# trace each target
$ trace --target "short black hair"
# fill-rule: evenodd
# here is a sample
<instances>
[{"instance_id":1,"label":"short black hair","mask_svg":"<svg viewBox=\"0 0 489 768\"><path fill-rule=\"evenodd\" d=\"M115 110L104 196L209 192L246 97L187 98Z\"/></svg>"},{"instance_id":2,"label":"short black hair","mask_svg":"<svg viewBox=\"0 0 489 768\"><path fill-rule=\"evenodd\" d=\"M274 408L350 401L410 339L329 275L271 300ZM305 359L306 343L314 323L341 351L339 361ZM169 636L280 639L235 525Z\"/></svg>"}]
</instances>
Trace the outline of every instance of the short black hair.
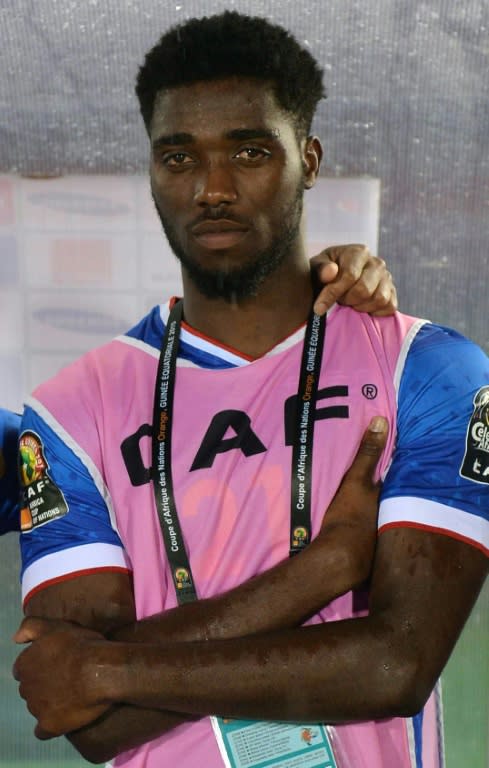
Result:
<instances>
[{"instance_id":1,"label":"short black hair","mask_svg":"<svg viewBox=\"0 0 489 768\"><path fill-rule=\"evenodd\" d=\"M308 135L317 104L325 95L321 69L314 58L287 30L260 17L254 17L227 10L222 14L190 20L170 29L148 53L137 77L136 92L145 126L149 133L157 93L194 82L215 80L233 76L241 76L269 82L280 106L293 117L297 131Z\"/></svg>"}]
</instances>

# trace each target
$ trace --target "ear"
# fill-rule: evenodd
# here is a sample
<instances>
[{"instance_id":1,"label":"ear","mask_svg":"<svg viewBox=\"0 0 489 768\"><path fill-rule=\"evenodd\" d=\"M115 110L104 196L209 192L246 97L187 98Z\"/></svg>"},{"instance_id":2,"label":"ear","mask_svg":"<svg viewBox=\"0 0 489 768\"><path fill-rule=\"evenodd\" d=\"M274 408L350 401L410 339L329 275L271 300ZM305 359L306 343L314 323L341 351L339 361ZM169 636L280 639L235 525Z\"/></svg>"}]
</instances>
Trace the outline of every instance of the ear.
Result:
<instances>
[{"instance_id":1,"label":"ear","mask_svg":"<svg viewBox=\"0 0 489 768\"><path fill-rule=\"evenodd\" d=\"M318 175L323 153L322 146L319 138L310 135L305 141L303 152L304 184L305 189L309 189L314 186Z\"/></svg>"}]
</instances>

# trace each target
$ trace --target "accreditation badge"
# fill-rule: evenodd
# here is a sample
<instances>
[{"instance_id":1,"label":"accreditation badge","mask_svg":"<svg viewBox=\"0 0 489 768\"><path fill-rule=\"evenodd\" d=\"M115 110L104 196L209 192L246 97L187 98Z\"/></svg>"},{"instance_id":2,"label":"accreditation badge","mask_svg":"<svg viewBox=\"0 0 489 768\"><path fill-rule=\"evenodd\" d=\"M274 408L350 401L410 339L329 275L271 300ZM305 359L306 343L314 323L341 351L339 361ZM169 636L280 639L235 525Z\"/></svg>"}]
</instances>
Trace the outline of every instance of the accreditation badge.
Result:
<instances>
[{"instance_id":1,"label":"accreditation badge","mask_svg":"<svg viewBox=\"0 0 489 768\"><path fill-rule=\"evenodd\" d=\"M330 736L326 725L297 724L227 719L213 716L211 720L222 758L226 768L338 768L333 752Z\"/></svg>"}]
</instances>

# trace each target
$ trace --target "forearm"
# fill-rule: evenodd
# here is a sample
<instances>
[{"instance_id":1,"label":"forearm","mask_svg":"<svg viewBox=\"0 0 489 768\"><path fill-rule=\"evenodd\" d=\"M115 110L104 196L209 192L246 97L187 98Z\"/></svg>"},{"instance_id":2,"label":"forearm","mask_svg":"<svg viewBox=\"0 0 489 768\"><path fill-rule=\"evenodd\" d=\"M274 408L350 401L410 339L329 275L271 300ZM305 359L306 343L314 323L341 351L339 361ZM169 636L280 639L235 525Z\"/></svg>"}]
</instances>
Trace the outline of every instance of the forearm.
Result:
<instances>
[{"instance_id":1,"label":"forearm","mask_svg":"<svg viewBox=\"0 0 489 768\"><path fill-rule=\"evenodd\" d=\"M389 630L374 620L356 619L246 638L172 645L166 647L115 643L104 646L98 659L102 697L135 704L192 713L197 716L216 714L237 718L313 722L343 722L384 717L406 713L414 705L401 694L412 669L407 647L387 652L386 634Z\"/></svg>"},{"instance_id":2,"label":"forearm","mask_svg":"<svg viewBox=\"0 0 489 768\"><path fill-rule=\"evenodd\" d=\"M336 526L322 532L301 555L284 561L264 573L221 595L176 608L118 629L111 634L111 639L129 642L159 643L198 641L235 638L298 626L338 596L357 586L365 576L366 567L358 562L354 548L350 543L350 532L344 527Z\"/></svg>"},{"instance_id":3,"label":"forearm","mask_svg":"<svg viewBox=\"0 0 489 768\"><path fill-rule=\"evenodd\" d=\"M83 757L87 760L94 763L100 763L108 761L122 752L133 749L158 737L181 724L189 722L195 718L162 710L137 707L130 705L114 705L98 720L85 727L71 733L67 734L67 738Z\"/></svg>"},{"instance_id":4,"label":"forearm","mask_svg":"<svg viewBox=\"0 0 489 768\"><path fill-rule=\"evenodd\" d=\"M110 634L113 640L143 643L217 640L294 627L339 595L355 585L360 572L346 544L348 537L340 527L325 531L302 553L221 596L187 605L118 629ZM108 760L116 754L144 743L189 720L191 718L159 709L151 711L132 706L124 706L110 709L103 719L69 736L75 747L88 759L95 761Z\"/></svg>"},{"instance_id":5,"label":"forearm","mask_svg":"<svg viewBox=\"0 0 489 768\"><path fill-rule=\"evenodd\" d=\"M236 639L177 644L168 646L107 643L99 647L99 695L100 700L121 701L202 715L213 713L238 718L339 722L413 715L423 706L450 654L487 574L487 560L482 553L450 537L423 533L406 528L385 532L378 545L370 596L370 614L364 617ZM449 602L443 598L448 592L452 596Z\"/></svg>"}]
</instances>

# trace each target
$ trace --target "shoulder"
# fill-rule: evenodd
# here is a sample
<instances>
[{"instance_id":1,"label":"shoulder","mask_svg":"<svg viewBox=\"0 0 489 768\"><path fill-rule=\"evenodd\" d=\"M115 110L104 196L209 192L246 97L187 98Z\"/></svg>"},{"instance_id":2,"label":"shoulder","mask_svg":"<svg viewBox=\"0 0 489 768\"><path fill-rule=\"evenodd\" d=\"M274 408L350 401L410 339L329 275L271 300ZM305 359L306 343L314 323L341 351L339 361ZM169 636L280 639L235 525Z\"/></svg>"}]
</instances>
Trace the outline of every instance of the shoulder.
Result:
<instances>
[{"instance_id":1,"label":"shoulder","mask_svg":"<svg viewBox=\"0 0 489 768\"><path fill-rule=\"evenodd\" d=\"M3 449L7 443L9 443L12 438L15 439L18 434L21 419L20 415L9 410L0 408L0 445Z\"/></svg>"},{"instance_id":2,"label":"shoulder","mask_svg":"<svg viewBox=\"0 0 489 768\"><path fill-rule=\"evenodd\" d=\"M97 404L105 390L115 390L127 383L128 377L134 373L134 359L140 357L151 361L151 366L158 353L155 344L159 347L163 326L160 315L159 307L154 307L136 326L105 344L86 353L62 369L35 389L28 404L35 410L69 414L71 421L76 412L88 412L94 416Z\"/></svg>"},{"instance_id":3,"label":"shoulder","mask_svg":"<svg viewBox=\"0 0 489 768\"><path fill-rule=\"evenodd\" d=\"M168 309L169 301L167 304L155 306L135 325L122 336L118 337L118 340L130 344L131 342L142 345L155 350L159 352L165 327L165 323L168 313Z\"/></svg>"},{"instance_id":4,"label":"shoulder","mask_svg":"<svg viewBox=\"0 0 489 768\"><path fill-rule=\"evenodd\" d=\"M404 445L425 433L453 435L465 434L468 421L478 398L478 393L489 387L489 359L482 349L469 339L452 329L428 323L419 328L409 341L398 374L398 444Z\"/></svg>"},{"instance_id":5,"label":"shoulder","mask_svg":"<svg viewBox=\"0 0 489 768\"><path fill-rule=\"evenodd\" d=\"M399 418L407 417L413 408L417 410L418 416L442 404L451 412L470 411L477 391L489 383L489 359L482 349L469 339L452 329L432 324L425 324L418 330L411 340L400 371L398 386Z\"/></svg>"},{"instance_id":6,"label":"shoulder","mask_svg":"<svg viewBox=\"0 0 489 768\"><path fill-rule=\"evenodd\" d=\"M487 368L488 360L487 355L477 344L454 329L426 322L416 332L412 339L409 352L412 360L428 362L435 368L441 362L451 362L450 369L460 367L456 365L461 360L469 365L469 374L472 370L477 373L482 366Z\"/></svg>"},{"instance_id":7,"label":"shoulder","mask_svg":"<svg viewBox=\"0 0 489 768\"><path fill-rule=\"evenodd\" d=\"M429 324L419 329L409 345L399 377L396 446L392 462L384 482L379 523L381 528L391 525L407 525L443 532L471 543L486 552L489 548L489 359L477 345L452 329Z\"/></svg>"},{"instance_id":8,"label":"shoulder","mask_svg":"<svg viewBox=\"0 0 489 768\"><path fill-rule=\"evenodd\" d=\"M377 354L381 354L395 364L399 355L405 355L407 350L420 329L429 323L429 320L408 315L398 312L386 317L375 317L365 313L356 311L349 307L335 305L333 309L328 315L327 322L334 333L361 334L364 341L368 339L370 344L376 349Z\"/></svg>"}]
</instances>

